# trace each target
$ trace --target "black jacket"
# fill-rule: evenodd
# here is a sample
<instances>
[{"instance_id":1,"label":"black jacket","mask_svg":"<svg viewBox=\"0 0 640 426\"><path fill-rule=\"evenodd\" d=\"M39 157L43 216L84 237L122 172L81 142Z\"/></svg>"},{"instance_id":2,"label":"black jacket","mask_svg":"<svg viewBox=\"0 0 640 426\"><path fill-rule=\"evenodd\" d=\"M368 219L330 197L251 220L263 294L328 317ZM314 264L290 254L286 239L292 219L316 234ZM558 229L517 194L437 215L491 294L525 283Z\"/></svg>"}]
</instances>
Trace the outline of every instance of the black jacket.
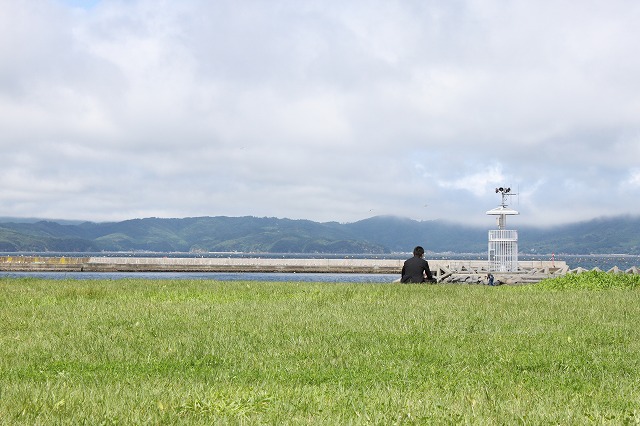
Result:
<instances>
[{"instance_id":1,"label":"black jacket","mask_svg":"<svg viewBox=\"0 0 640 426\"><path fill-rule=\"evenodd\" d=\"M401 275L402 273L401 282L404 283L409 283L407 282L418 283L425 282L424 276L426 272L426 276L429 281L433 280L432 274L429 268L428 262L421 257L417 256L413 256L413 257L405 261L402 270Z\"/></svg>"}]
</instances>

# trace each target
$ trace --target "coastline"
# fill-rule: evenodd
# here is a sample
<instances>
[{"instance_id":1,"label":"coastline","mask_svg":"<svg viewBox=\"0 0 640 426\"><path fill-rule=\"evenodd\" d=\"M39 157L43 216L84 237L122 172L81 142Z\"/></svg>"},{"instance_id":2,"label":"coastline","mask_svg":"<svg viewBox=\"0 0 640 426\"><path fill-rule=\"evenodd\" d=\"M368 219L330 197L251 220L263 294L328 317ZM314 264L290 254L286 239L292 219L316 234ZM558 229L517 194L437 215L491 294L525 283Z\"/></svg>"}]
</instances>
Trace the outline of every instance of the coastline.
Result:
<instances>
[{"instance_id":1,"label":"coastline","mask_svg":"<svg viewBox=\"0 0 640 426\"><path fill-rule=\"evenodd\" d=\"M404 259L312 259L290 258L200 258L168 257L76 257L54 256L0 256L0 271L11 272L213 272L244 273L248 272L309 273L374 274L400 274ZM488 262L481 260L446 260L428 259L433 274L438 282L453 282L484 283L488 272ZM569 271L567 264L563 261L521 261L519 272L492 272L496 279L503 283L535 282L545 278L562 275Z\"/></svg>"}]
</instances>

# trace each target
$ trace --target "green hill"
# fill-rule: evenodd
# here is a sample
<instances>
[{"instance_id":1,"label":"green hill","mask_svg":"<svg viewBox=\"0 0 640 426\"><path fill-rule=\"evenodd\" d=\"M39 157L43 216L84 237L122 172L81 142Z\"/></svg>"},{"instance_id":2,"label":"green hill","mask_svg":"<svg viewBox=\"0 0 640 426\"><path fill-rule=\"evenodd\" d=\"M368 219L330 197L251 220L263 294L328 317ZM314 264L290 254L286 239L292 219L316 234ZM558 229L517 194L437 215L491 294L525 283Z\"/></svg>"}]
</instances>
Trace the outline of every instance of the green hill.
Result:
<instances>
[{"instance_id":1,"label":"green hill","mask_svg":"<svg viewBox=\"0 0 640 426\"><path fill-rule=\"evenodd\" d=\"M393 252L409 252L418 243L433 252L484 253L487 247L487 228L465 226L444 221L415 221L410 219L390 216L379 216L352 223L341 224L336 222L321 223L305 220L270 218L217 216L173 219L149 218L103 223L41 220L37 221L0 221L0 251L11 252L31 251L48 252L131 251L190 252L228 251L278 253L360 253L379 254ZM568 225L546 228L524 227L519 229L519 251L523 253L555 253L578 254L603 253L640 254L640 217L625 217L604 218Z\"/></svg>"}]
</instances>

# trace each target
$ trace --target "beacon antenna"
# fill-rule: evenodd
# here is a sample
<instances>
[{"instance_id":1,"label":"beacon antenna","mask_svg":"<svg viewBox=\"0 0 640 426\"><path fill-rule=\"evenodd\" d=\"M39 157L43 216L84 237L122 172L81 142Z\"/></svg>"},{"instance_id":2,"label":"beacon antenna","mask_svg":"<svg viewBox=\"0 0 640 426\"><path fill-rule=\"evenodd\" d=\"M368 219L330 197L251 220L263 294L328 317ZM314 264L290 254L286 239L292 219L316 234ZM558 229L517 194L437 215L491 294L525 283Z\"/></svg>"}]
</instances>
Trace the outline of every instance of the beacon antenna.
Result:
<instances>
[{"instance_id":1,"label":"beacon antenna","mask_svg":"<svg viewBox=\"0 0 640 426\"><path fill-rule=\"evenodd\" d=\"M499 187L495 189L495 193L500 193L501 195L501 206L504 210L510 204L508 203L507 202L507 197L513 196L517 196L518 194L517 193L513 193L511 192L511 188L507 187ZM509 214L513 214L515 213L506 213ZM515 214L518 214L517 211Z\"/></svg>"}]
</instances>

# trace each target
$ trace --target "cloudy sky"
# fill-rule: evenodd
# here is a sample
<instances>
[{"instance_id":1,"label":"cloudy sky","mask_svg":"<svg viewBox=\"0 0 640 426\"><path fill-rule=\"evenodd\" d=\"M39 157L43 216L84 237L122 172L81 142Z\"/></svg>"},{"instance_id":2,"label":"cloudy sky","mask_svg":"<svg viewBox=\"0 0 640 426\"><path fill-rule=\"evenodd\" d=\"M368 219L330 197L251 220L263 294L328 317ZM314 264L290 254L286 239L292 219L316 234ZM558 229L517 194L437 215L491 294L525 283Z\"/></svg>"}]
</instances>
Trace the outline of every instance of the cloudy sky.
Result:
<instances>
[{"instance_id":1,"label":"cloudy sky","mask_svg":"<svg viewBox=\"0 0 640 426\"><path fill-rule=\"evenodd\" d=\"M112 221L146 217L251 216L350 222L378 215L396 215L419 220L442 219L494 227L494 221L484 213L500 203L497 186L512 187L511 206L522 213L509 224L549 225L640 212L640 2L628 0L586 1L560 0L178 0L0 0L0 216Z\"/></svg>"}]
</instances>

